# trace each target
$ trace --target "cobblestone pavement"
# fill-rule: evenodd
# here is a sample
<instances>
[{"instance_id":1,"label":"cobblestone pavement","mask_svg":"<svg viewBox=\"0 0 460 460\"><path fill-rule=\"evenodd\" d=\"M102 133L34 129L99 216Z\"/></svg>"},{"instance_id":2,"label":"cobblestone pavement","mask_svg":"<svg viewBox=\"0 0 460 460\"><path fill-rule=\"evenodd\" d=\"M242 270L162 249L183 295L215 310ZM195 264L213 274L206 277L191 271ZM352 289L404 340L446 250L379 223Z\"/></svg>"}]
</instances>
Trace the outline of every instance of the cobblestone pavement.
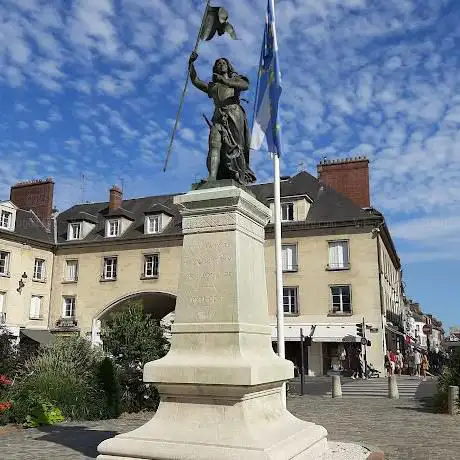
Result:
<instances>
[{"instance_id":1,"label":"cobblestone pavement","mask_svg":"<svg viewBox=\"0 0 460 460\"><path fill-rule=\"evenodd\" d=\"M348 399L337 400L318 396L297 396L293 395L288 398L288 409L298 417L323 425L328 431L330 440L353 442L364 442L382 449L389 460L458 460L460 453L460 417L431 413L418 402L413 400L368 399L364 400ZM151 414L140 414L107 421L77 423L73 422L45 428L24 430L2 429L0 433L0 460L84 460L97 458L96 446L103 440L121 432L129 431L141 425L150 418Z\"/></svg>"}]
</instances>

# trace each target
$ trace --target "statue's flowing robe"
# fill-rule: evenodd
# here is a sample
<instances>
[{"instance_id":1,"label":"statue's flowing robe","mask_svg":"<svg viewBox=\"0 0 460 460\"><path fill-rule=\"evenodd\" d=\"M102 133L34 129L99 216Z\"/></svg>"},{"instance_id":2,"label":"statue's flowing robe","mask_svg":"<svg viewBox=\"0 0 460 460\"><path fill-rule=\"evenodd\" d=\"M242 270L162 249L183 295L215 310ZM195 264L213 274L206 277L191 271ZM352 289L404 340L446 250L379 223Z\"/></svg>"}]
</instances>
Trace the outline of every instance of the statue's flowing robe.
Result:
<instances>
[{"instance_id":1,"label":"statue's flowing robe","mask_svg":"<svg viewBox=\"0 0 460 460\"><path fill-rule=\"evenodd\" d=\"M213 99L215 104L215 109L212 121L213 125L212 130L218 130L221 136L222 144L219 169L217 179L232 178L244 184L255 182L256 178L249 165L250 133L246 113L240 102L240 91L230 87L222 83L209 83L208 88L208 96ZM248 81L247 78L238 75L237 77ZM208 155L208 169L210 159Z\"/></svg>"}]
</instances>

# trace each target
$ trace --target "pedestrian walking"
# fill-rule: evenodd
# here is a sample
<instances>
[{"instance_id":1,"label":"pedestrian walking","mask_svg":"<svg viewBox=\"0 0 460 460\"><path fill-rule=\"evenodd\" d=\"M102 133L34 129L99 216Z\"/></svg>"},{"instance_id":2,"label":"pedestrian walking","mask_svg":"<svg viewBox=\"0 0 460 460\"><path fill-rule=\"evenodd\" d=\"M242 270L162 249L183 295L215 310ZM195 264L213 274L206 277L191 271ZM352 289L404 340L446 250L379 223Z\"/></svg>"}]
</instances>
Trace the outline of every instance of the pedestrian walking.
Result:
<instances>
[{"instance_id":1,"label":"pedestrian walking","mask_svg":"<svg viewBox=\"0 0 460 460\"><path fill-rule=\"evenodd\" d=\"M426 352L423 352L423 355L421 361L421 366L420 364L421 370L421 374L423 378L423 381L426 381L426 374L429 368L429 363L428 358Z\"/></svg>"},{"instance_id":2,"label":"pedestrian walking","mask_svg":"<svg viewBox=\"0 0 460 460\"><path fill-rule=\"evenodd\" d=\"M360 366L359 351L356 349L354 349L351 356L351 361L350 361L352 372L351 378L354 379L358 378L360 374Z\"/></svg>"},{"instance_id":3,"label":"pedestrian walking","mask_svg":"<svg viewBox=\"0 0 460 460\"><path fill-rule=\"evenodd\" d=\"M414 360L416 375L418 377L420 376L421 364L421 360L422 358L420 353L418 349L415 349L414 354Z\"/></svg>"},{"instance_id":4,"label":"pedestrian walking","mask_svg":"<svg viewBox=\"0 0 460 460\"><path fill-rule=\"evenodd\" d=\"M397 372L400 377L401 375L403 370L404 364L404 359L402 353L398 350L396 354L396 360L395 367Z\"/></svg>"}]
</instances>

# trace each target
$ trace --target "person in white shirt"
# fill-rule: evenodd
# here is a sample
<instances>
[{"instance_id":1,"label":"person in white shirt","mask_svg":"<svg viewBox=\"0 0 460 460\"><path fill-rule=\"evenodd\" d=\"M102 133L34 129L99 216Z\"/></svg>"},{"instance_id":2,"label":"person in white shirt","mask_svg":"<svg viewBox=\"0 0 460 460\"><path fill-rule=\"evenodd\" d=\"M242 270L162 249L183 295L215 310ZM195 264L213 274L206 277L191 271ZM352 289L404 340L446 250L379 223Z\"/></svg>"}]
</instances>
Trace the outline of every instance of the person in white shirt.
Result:
<instances>
[{"instance_id":1,"label":"person in white shirt","mask_svg":"<svg viewBox=\"0 0 460 460\"><path fill-rule=\"evenodd\" d=\"M416 372L416 376L420 376L421 359L421 355L418 349L415 349L414 354L414 361Z\"/></svg>"}]
</instances>

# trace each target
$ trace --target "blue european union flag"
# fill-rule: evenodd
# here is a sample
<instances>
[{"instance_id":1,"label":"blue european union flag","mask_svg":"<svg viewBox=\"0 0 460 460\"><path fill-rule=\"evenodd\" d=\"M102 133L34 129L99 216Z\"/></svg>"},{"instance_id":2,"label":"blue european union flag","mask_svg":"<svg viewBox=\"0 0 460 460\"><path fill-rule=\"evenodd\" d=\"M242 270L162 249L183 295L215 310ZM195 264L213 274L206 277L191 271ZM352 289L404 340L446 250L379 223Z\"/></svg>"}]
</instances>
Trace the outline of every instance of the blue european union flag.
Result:
<instances>
[{"instance_id":1,"label":"blue european union flag","mask_svg":"<svg viewBox=\"0 0 460 460\"><path fill-rule=\"evenodd\" d=\"M268 151L272 153L281 154L281 133L278 112L279 101L282 90L281 85L281 77L278 58L278 49L276 35L274 8L274 4L273 0L268 0L267 12L265 20L265 28L260 60L256 96L255 109L251 142L251 148L255 150L259 150L265 137L267 143Z\"/></svg>"}]
</instances>

